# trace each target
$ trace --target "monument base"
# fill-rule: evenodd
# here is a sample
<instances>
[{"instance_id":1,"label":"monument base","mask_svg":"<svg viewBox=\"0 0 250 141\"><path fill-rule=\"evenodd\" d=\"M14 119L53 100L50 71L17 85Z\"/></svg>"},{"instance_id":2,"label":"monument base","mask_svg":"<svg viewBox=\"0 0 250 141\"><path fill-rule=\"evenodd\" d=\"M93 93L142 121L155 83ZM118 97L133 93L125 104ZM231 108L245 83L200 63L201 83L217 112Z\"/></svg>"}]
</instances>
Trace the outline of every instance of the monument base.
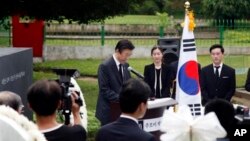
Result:
<instances>
[{"instance_id":1,"label":"monument base","mask_svg":"<svg viewBox=\"0 0 250 141\"><path fill-rule=\"evenodd\" d=\"M32 83L33 73L33 63L32 59L33 57L31 48L13 48L7 47L9 48L0 48L0 66L1 70L0 77L0 91L11 91L18 94L21 98L24 105L24 115L31 119L33 118L31 110L28 108L27 101L26 93L28 88Z\"/></svg>"}]
</instances>

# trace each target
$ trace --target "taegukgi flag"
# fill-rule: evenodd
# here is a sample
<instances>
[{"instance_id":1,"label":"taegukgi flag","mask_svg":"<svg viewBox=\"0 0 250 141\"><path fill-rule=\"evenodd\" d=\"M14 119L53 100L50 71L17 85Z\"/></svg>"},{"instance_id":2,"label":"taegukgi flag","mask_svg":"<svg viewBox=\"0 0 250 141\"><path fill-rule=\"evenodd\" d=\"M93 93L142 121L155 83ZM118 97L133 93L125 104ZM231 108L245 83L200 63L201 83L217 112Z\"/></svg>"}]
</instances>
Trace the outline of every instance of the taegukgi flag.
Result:
<instances>
[{"instance_id":1,"label":"taegukgi flag","mask_svg":"<svg viewBox=\"0 0 250 141\"><path fill-rule=\"evenodd\" d=\"M184 104L189 106L191 110L193 116L196 116L201 115L201 96L199 78L198 68L197 57L196 47L195 43L195 39L193 31L195 26L193 12L191 11L186 10L182 36L181 43L179 59L177 74L176 79L176 101L177 99L179 105L183 105Z\"/></svg>"}]
</instances>

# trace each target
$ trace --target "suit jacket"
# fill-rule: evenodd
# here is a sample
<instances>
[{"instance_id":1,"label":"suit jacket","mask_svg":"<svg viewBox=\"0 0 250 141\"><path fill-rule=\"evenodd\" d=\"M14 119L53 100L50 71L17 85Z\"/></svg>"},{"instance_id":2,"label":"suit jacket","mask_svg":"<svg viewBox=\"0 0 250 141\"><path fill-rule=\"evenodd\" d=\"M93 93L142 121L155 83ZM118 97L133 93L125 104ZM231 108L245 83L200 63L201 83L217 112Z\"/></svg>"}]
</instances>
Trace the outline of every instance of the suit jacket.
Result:
<instances>
[{"instance_id":1,"label":"suit jacket","mask_svg":"<svg viewBox=\"0 0 250 141\"><path fill-rule=\"evenodd\" d=\"M247 78L245 84L245 89L248 91L250 91L250 67L248 70Z\"/></svg>"},{"instance_id":2,"label":"suit jacket","mask_svg":"<svg viewBox=\"0 0 250 141\"><path fill-rule=\"evenodd\" d=\"M120 117L120 118L112 123L106 125L100 128L100 129L97 133L96 137L96 141L154 141L156 140L154 136L151 134L147 132L146 132L139 128L138 124L134 121L130 119Z\"/></svg>"},{"instance_id":3,"label":"suit jacket","mask_svg":"<svg viewBox=\"0 0 250 141\"><path fill-rule=\"evenodd\" d=\"M127 69L129 65L126 62L123 66L123 72L124 80L122 83L122 80L119 73L114 59L113 56L111 57L103 62L103 63L99 65L98 72L98 78L99 92L96 109L96 116L100 121L102 125L106 124L110 122L111 122L111 118L110 105L111 102L118 102L120 89L124 81L125 81L132 77L131 76L129 71Z\"/></svg>"},{"instance_id":4,"label":"suit jacket","mask_svg":"<svg viewBox=\"0 0 250 141\"><path fill-rule=\"evenodd\" d=\"M161 77L162 87L161 92L162 96L160 97L169 97L171 96L170 89L171 85L172 87L172 80L174 79L172 79L170 67L167 66L162 64L162 72ZM147 65L145 66L144 71L144 80L150 87L152 92L150 96L153 97L155 96L155 91L154 87L155 83L155 67L153 63L149 65Z\"/></svg>"},{"instance_id":5,"label":"suit jacket","mask_svg":"<svg viewBox=\"0 0 250 141\"><path fill-rule=\"evenodd\" d=\"M232 68L224 64L223 63L222 68L219 79L216 82L216 78L214 72L213 64L211 64L201 69L201 87L202 101L203 105L210 100L216 98L221 98L230 101L235 92L236 85L235 74L235 69Z\"/></svg>"}]
</instances>

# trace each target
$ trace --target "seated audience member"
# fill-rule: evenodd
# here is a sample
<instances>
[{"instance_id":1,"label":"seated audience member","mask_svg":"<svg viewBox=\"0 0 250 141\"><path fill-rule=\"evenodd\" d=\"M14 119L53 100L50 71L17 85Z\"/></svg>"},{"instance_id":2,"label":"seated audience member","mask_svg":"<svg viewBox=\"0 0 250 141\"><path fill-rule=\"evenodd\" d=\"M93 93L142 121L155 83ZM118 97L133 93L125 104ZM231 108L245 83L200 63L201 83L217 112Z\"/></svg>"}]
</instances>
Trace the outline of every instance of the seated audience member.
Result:
<instances>
[{"instance_id":1,"label":"seated audience member","mask_svg":"<svg viewBox=\"0 0 250 141\"><path fill-rule=\"evenodd\" d=\"M56 113L57 109L61 106L61 98L62 93L61 89L59 85L56 81L43 80L39 80L30 86L30 87L27 94L28 102L30 107L34 112L36 116L36 122L40 131L43 133L48 141L85 141L86 139L86 132L84 128L80 125L81 121L80 122L80 117L79 110L80 112L80 107L75 101L76 98L77 100L78 95L74 92L71 93L72 105L72 111L74 118L74 125L70 125L70 126L59 123L56 118Z\"/></svg>"},{"instance_id":2,"label":"seated audience member","mask_svg":"<svg viewBox=\"0 0 250 141\"><path fill-rule=\"evenodd\" d=\"M0 94L0 105L5 105L10 107L17 111L20 115L23 111L22 111L24 106L23 105L21 98L19 95L13 92L9 91L1 91Z\"/></svg>"},{"instance_id":3,"label":"seated audience member","mask_svg":"<svg viewBox=\"0 0 250 141\"><path fill-rule=\"evenodd\" d=\"M119 96L119 100L120 106L122 113L120 117L115 121L109 124L102 126L97 133L96 137L96 141L155 141L155 139L153 135L144 131L139 127L138 123L138 119L143 117L147 109L147 101L151 92L150 87L142 80L136 79L130 78L132 79L127 80L122 86L121 92Z\"/></svg>"},{"instance_id":4,"label":"seated audience member","mask_svg":"<svg viewBox=\"0 0 250 141\"><path fill-rule=\"evenodd\" d=\"M226 130L227 134L226 138L224 139L218 139L218 141L226 141L228 140L233 136L235 127L236 125L235 112L235 108L234 110L233 104L228 101L224 99L214 99L210 101L205 105L204 114L206 114L210 112L215 112L223 128Z\"/></svg>"},{"instance_id":5,"label":"seated audience member","mask_svg":"<svg viewBox=\"0 0 250 141\"><path fill-rule=\"evenodd\" d=\"M248 70L247 78L245 84L245 90L250 92L250 67Z\"/></svg>"}]
</instances>

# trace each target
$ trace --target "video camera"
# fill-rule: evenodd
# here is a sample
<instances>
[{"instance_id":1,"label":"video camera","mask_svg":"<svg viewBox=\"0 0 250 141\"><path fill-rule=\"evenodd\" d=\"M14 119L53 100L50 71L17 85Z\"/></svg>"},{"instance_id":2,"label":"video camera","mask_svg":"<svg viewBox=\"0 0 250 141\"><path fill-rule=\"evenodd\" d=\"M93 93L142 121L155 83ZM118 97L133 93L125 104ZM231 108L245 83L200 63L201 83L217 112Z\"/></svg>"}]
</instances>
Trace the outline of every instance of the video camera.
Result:
<instances>
[{"instance_id":1,"label":"video camera","mask_svg":"<svg viewBox=\"0 0 250 141\"><path fill-rule=\"evenodd\" d=\"M235 117L238 121L242 123L246 123L250 124L250 112L248 107L243 105L235 104L234 103L235 113L236 116Z\"/></svg>"},{"instance_id":2,"label":"video camera","mask_svg":"<svg viewBox=\"0 0 250 141\"><path fill-rule=\"evenodd\" d=\"M65 125L68 125L70 122L71 109L72 105L71 96L72 91L69 89L74 87L74 86L71 82L71 77L76 77L80 75L76 69L69 69L53 68L52 71L56 73L59 77L59 78L60 79L56 80L60 86L62 90L62 95L61 100L62 98L62 104L60 109L58 110L62 110L62 114L64 115L65 119ZM83 104L83 102L81 98L80 97L80 92L74 91L78 94L78 98L75 102L80 106L84 105Z\"/></svg>"}]
</instances>

